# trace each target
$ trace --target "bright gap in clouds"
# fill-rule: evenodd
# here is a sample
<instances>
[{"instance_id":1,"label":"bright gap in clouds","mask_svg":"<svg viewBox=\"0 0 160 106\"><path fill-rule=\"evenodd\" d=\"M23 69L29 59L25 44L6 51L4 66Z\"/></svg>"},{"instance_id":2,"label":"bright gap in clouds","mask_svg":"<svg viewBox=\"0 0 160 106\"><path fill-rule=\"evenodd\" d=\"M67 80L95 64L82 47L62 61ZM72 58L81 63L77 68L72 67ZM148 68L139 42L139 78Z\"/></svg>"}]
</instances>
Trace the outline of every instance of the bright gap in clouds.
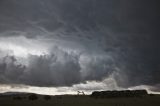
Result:
<instances>
[{"instance_id":1,"label":"bright gap in clouds","mask_svg":"<svg viewBox=\"0 0 160 106\"><path fill-rule=\"evenodd\" d=\"M21 46L13 44L10 44L0 43L1 46L0 47L1 50L10 51L11 51L11 55L13 53L14 56L18 57L22 57L26 58L29 54L36 55L41 55L44 53L41 51L33 49L35 50L30 50L32 49L28 48Z\"/></svg>"},{"instance_id":2,"label":"bright gap in clouds","mask_svg":"<svg viewBox=\"0 0 160 106\"><path fill-rule=\"evenodd\" d=\"M2 38L0 41L0 49L1 51L5 51L7 55L14 55L15 57L26 58L29 56L27 55L39 55L37 56L43 55L48 53L47 48L44 47L41 43L37 41L31 40L25 38L21 38L21 37L19 38L13 38L15 39L11 38L5 39Z\"/></svg>"}]
</instances>

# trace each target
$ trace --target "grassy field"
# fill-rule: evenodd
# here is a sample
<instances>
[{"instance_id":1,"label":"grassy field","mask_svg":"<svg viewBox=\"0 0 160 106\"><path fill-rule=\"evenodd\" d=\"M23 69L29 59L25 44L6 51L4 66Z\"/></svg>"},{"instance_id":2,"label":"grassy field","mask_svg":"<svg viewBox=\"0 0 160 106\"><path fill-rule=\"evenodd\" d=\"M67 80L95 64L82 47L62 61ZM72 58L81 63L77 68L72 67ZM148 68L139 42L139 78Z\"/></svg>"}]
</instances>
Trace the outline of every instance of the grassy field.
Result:
<instances>
[{"instance_id":1,"label":"grassy field","mask_svg":"<svg viewBox=\"0 0 160 106\"><path fill-rule=\"evenodd\" d=\"M144 97L138 98L139 97L133 98L92 98L89 96L81 96L73 95L53 96L47 100L44 97L46 96L42 95L38 95L38 99L34 100L30 100L29 98L29 94L24 94L26 95L19 95L1 96L0 99L0 106L160 106L160 96L158 95L154 95L150 96L150 95Z\"/></svg>"}]
</instances>

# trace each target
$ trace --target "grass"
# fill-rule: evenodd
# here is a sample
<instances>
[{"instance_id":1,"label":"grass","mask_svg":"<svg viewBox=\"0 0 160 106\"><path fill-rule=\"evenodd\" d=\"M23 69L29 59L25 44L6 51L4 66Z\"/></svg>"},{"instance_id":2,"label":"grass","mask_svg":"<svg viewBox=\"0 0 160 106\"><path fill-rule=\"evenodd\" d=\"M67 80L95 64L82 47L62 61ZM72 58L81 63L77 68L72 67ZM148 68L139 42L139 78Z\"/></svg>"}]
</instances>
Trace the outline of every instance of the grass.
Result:
<instances>
[{"instance_id":1,"label":"grass","mask_svg":"<svg viewBox=\"0 0 160 106\"><path fill-rule=\"evenodd\" d=\"M158 95L151 96L149 95L144 97L138 98L139 97L133 98L96 98L91 98L91 97L86 95L86 96L69 95L57 96L52 96L49 100L45 100L44 97L44 95L38 95L38 99L34 100L31 100L27 97L29 97L29 94L25 94L27 95L18 95L21 99L13 99L18 96L16 95L5 96L1 96L0 99L0 106L160 106L160 96Z\"/></svg>"}]
</instances>

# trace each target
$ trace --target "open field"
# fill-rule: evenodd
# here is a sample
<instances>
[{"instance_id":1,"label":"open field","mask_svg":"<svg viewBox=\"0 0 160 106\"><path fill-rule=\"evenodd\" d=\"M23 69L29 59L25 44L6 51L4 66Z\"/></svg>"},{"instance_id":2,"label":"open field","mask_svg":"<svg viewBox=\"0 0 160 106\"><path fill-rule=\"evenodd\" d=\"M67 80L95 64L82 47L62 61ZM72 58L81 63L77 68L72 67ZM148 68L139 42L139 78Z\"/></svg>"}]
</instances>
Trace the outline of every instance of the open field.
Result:
<instances>
[{"instance_id":1,"label":"open field","mask_svg":"<svg viewBox=\"0 0 160 106\"><path fill-rule=\"evenodd\" d=\"M36 100L31 100L31 98L29 98L31 94L21 94L17 95L10 95L0 96L0 106L160 106L160 95L149 95L144 97L140 97L124 98L93 98L88 95L84 96L71 95L55 96L49 96L47 97L43 95L37 95L38 98L34 99Z\"/></svg>"}]
</instances>

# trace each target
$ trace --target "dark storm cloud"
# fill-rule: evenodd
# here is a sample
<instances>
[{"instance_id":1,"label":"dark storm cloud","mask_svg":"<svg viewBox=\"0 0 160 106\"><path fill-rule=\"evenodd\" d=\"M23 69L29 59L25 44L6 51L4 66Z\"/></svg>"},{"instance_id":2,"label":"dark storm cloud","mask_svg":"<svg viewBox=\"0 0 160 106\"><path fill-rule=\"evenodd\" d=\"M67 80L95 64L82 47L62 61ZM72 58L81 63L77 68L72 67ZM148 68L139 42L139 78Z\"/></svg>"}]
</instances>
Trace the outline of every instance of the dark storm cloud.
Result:
<instances>
[{"instance_id":1,"label":"dark storm cloud","mask_svg":"<svg viewBox=\"0 0 160 106\"><path fill-rule=\"evenodd\" d=\"M124 87L134 86L147 84L150 85L154 85L160 83L160 68L159 64L160 56L159 58L160 49L158 45L160 45L158 41L159 40L158 7L158 0L100 0L46 0L0 0L0 36L6 37L17 36L23 36L36 39L36 37L52 38L56 38L65 40L72 39L71 41L79 42L80 44L88 46L88 50L82 51L89 53L95 52L99 50L105 52L107 57L108 55L113 59L102 59L95 61L91 57L85 68L80 66L78 57L75 58L67 54L63 56L66 63L63 64L52 61L52 54L51 57L41 57L33 56L30 62L30 67L26 69L20 65L10 65L15 71L19 73L19 70L26 70L27 76L23 77L25 83L35 85L70 85L88 80L101 80L109 74L115 71L119 75L115 78L118 85ZM10 78L15 78L16 75L8 75L8 71L4 73L5 77L2 75L0 82L10 82ZM7 62L2 62L0 67L1 73L4 71L4 64ZM29 82L27 80L32 78L36 78ZM54 70L52 74L49 74L51 69ZM104 63L107 67L102 68ZM48 79L41 77L42 76L48 77ZM74 76L72 77L66 77L67 76ZM11 83L14 83L12 79ZM22 81L17 83L23 83Z\"/></svg>"},{"instance_id":2,"label":"dark storm cloud","mask_svg":"<svg viewBox=\"0 0 160 106\"><path fill-rule=\"evenodd\" d=\"M110 57L96 57L89 55L85 57L81 56L83 55L70 54L56 47L55 47L51 54L49 55L45 55L41 56L31 55L28 57L29 63L28 65L24 65L20 63L19 62L14 56L6 56L1 58L0 61L0 74L1 72L0 79L0 83L3 84L24 84L40 86L69 86L90 80L97 80L97 81L101 80L106 77L114 70L114 66L111 65L113 64L109 58ZM108 69L109 70L111 71L109 73Z\"/></svg>"}]
</instances>

